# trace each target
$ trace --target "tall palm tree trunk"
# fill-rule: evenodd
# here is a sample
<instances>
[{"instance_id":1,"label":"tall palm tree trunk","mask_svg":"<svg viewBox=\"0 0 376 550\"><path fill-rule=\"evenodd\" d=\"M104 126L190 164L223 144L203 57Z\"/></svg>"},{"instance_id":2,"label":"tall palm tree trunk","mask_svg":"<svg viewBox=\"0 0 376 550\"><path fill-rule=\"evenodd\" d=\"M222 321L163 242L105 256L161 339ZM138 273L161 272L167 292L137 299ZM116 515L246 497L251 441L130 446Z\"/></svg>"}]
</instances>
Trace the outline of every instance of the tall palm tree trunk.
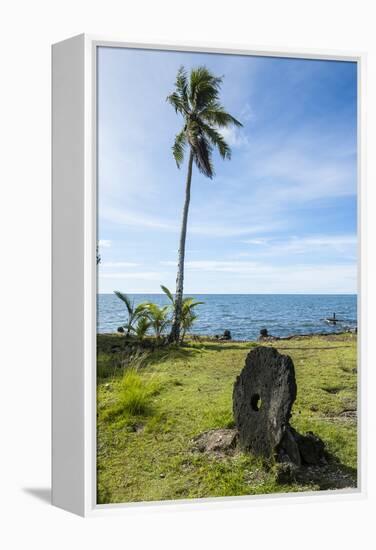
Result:
<instances>
[{"instance_id":1,"label":"tall palm tree trunk","mask_svg":"<svg viewBox=\"0 0 376 550\"><path fill-rule=\"evenodd\" d=\"M185 198L182 220L178 256L178 261L176 285L176 291L174 305L174 312L172 325L169 340L171 342L179 342L180 336L183 294L184 276L185 246L186 242L187 224L190 201L191 185L193 161L193 152L190 150L186 183Z\"/></svg>"}]
</instances>

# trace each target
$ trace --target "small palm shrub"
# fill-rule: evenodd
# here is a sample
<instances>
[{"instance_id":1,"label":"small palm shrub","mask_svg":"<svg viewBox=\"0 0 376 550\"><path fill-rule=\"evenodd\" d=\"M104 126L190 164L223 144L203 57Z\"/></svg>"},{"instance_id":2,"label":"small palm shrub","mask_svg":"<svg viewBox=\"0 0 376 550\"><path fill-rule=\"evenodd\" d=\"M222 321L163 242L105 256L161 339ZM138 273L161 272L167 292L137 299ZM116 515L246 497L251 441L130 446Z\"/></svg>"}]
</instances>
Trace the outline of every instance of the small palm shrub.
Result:
<instances>
[{"instance_id":1,"label":"small palm shrub","mask_svg":"<svg viewBox=\"0 0 376 550\"><path fill-rule=\"evenodd\" d=\"M197 318L197 316L195 313L188 309L188 310L183 309L181 324L181 342L184 342L184 339L187 331L190 330ZM183 305L184 307L184 303L183 301Z\"/></svg>"},{"instance_id":2,"label":"small palm shrub","mask_svg":"<svg viewBox=\"0 0 376 550\"><path fill-rule=\"evenodd\" d=\"M148 303L146 307L146 315L155 334L157 340L160 340L164 332L170 323L169 310L169 306L164 306L160 307L156 304L152 303Z\"/></svg>"},{"instance_id":3,"label":"small palm shrub","mask_svg":"<svg viewBox=\"0 0 376 550\"><path fill-rule=\"evenodd\" d=\"M198 316L195 313L193 309L200 305L204 304L204 302L198 301L193 298L189 297L185 297L182 301L181 307L179 337L179 341L181 344L184 340L186 332L189 330L197 319ZM176 299L169 289L165 286L161 284L161 289L170 300L172 309L175 310L175 303Z\"/></svg>"},{"instance_id":4,"label":"small palm shrub","mask_svg":"<svg viewBox=\"0 0 376 550\"><path fill-rule=\"evenodd\" d=\"M126 323L122 327L118 327L118 332L125 332L125 336L130 336L131 332L135 332L135 323L145 316L145 309L148 304L144 302L136 306L134 302L129 297L129 296L119 291L114 291L114 293L125 305L128 316ZM119 330L120 328L125 329L122 331Z\"/></svg>"},{"instance_id":5,"label":"small palm shrub","mask_svg":"<svg viewBox=\"0 0 376 550\"><path fill-rule=\"evenodd\" d=\"M151 325L151 324L150 320L145 316L141 316L143 317L140 317L135 327L134 328L134 333L137 339L142 340L144 339Z\"/></svg>"}]
</instances>

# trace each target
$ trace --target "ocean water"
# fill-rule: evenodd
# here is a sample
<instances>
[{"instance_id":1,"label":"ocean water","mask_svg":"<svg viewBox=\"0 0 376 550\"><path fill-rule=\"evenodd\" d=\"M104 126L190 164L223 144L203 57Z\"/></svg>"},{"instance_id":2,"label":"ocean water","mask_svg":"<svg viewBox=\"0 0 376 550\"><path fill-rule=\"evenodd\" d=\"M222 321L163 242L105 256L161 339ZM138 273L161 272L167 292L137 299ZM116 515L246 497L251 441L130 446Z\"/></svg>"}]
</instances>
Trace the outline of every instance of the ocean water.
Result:
<instances>
[{"instance_id":1,"label":"ocean water","mask_svg":"<svg viewBox=\"0 0 376 550\"><path fill-rule=\"evenodd\" d=\"M243 340L256 339L259 335L260 329L267 328L269 334L282 337L294 334L303 334L324 332L329 333L338 332L350 328L355 328L357 323L357 295L292 295L274 294L263 295L219 294L189 295L205 303L196 308L198 319L190 332L198 334L214 336L222 333L226 329L230 330L233 339ZM124 304L113 294L99 294L97 301L97 332L102 333L116 332L117 328L126 322L127 315ZM136 304L145 301L152 301L160 305L170 303L164 294L135 294L130 296ZM334 326L327 323L325 319L332 316L334 312L340 321Z\"/></svg>"}]
</instances>

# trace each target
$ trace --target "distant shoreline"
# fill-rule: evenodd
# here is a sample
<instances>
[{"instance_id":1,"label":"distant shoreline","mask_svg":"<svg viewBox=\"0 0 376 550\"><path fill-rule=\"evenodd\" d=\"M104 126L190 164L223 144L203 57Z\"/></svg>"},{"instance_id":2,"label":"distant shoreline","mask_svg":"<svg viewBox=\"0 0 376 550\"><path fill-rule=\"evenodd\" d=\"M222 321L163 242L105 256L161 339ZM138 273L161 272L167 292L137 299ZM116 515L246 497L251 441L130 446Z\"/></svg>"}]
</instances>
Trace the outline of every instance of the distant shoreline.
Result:
<instances>
[{"instance_id":1,"label":"distant shoreline","mask_svg":"<svg viewBox=\"0 0 376 550\"><path fill-rule=\"evenodd\" d=\"M213 296L332 296L358 296L358 292L352 293L238 293L234 292L230 293L223 293L201 292L185 292L184 295L187 296L206 296L204 295ZM155 296L165 296L165 294L160 292L128 292L126 293L132 296L142 296L146 295ZM113 292L97 292L97 295L104 296L113 295Z\"/></svg>"},{"instance_id":2,"label":"distant shoreline","mask_svg":"<svg viewBox=\"0 0 376 550\"><path fill-rule=\"evenodd\" d=\"M308 333L302 334L293 334L286 336L278 336L270 335L266 337L254 339L243 339L245 340L233 339L223 340L214 336L206 335L192 334L186 336L186 341L203 341L218 342L226 344L227 343L252 343L257 342L264 343L276 341L286 341L299 338L328 337L338 336L351 334L357 337L357 329L355 330L347 330L335 332ZM125 338L124 333L114 332L96 332L97 336L115 336L121 338ZM148 339L153 339L153 336L149 336ZM132 342L131 338L129 341Z\"/></svg>"},{"instance_id":3,"label":"distant shoreline","mask_svg":"<svg viewBox=\"0 0 376 550\"><path fill-rule=\"evenodd\" d=\"M191 294L192 298L204 303L196 308L197 317L192 328L188 331L192 334L213 337L217 334L221 335L226 330L230 330L232 338L242 341L254 341L258 339L261 329L267 329L269 334L280 337L303 334L314 334L339 332L355 328L357 324L357 295L305 295L269 294L265 295L251 294ZM127 313L121 301L113 294L100 294L97 298L97 331L101 333L108 333L115 332L119 326L123 325L126 319ZM167 296L163 294L129 295L130 299L136 304L146 301L154 302L161 306L169 303ZM338 321L336 325L329 325L326 321L334 316Z\"/></svg>"}]
</instances>

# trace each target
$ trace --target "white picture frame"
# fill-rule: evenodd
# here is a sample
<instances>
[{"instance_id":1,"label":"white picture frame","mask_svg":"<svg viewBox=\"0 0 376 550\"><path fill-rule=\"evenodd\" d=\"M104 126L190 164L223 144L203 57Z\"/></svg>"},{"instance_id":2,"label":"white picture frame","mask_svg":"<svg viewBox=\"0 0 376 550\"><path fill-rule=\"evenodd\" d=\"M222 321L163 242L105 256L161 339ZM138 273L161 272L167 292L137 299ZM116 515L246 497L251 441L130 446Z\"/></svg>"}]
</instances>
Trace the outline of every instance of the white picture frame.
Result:
<instances>
[{"instance_id":1,"label":"white picture frame","mask_svg":"<svg viewBox=\"0 0 376 550\"><path fill-rule=\"evenodd\" d=\"M131 43L81 34L52 46L52 199L53 233L52 272L53 276L52 291L53 308L52 315L52 501L54 505L82 516L108 514L131 508L170 506L219 507L223 505L238 506L260 505L272 500L281 503L288 501L362 498L366 495L365 388L366 380L364 323L365 317L364 293L366 284L364 271L361 267L364 257L365 151L365 54L327 51L276 50L253 47L236 48L221 44L163 44ZM271 495L159 502L155 503L131 503L100 505L96 502L96 240L96 52L99 46L209 52L229 54L353 61L358 65L358 264L358 407L358 489L284 495Z\"/></svg>"}]
</instances>

